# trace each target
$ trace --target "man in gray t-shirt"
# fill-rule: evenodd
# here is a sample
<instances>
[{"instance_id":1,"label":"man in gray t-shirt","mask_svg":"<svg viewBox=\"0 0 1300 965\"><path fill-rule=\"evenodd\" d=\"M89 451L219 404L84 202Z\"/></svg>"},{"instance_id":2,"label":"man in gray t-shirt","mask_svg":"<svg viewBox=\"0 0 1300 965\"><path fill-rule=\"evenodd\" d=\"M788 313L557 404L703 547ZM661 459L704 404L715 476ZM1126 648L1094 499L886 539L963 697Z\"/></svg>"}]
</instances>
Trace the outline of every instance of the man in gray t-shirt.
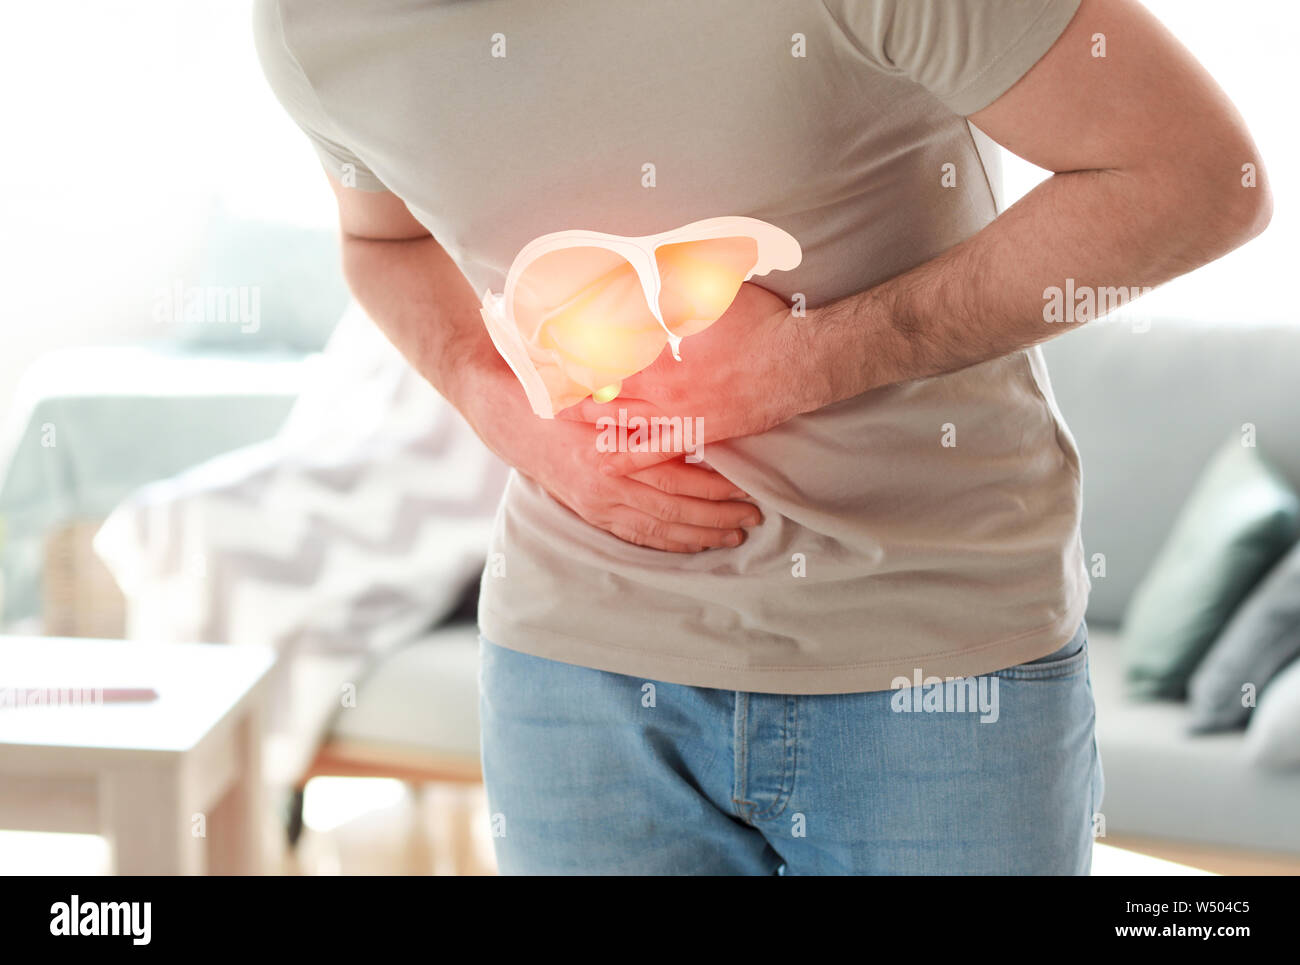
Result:
<instances>
[{"instance_id":1,"label":"man in gray t-shirt","mask_svg":"<svg viewBox=\"0 0 1300 965\"><path fill-rule=\"evenodd\" d=\"M500 509L478 614L486 647L630 680L756 695L878 695L925 678L990 674L1069 650L1079 637L1089 589L1079 540L1079 455L1057 410L1038 343L1070 328L1045 322L1044 291L1054 286L1153 286L1231 249L1261 229L1270 209L1266 183L1245 191L1236 178L1243 162L1259 162L1247 131L1211 78L1134 0L714 0L710 2L397 3L386 0L260 0L255 19L259 52L274 91L317 148L338 197L349 283L374 320L515 471ZM804 253L799 267L746 282L723 318L627 381L616 403L585 401L550 421L536 418L480 320L479 296L500 289L516 252L535 237L572 228L641 237L714 216L757 217L793 235ZM707 461L695 465L672 453L601 453L594 421L619 409L700 420ZM1001 217L990 139L1056 173ZM497 740L524 740L524 725L485 712L485 760ZM1072 766L1094 768L1093 754L1080 751ZM532 736L520 761L542 757ZM1090 748L1090 722L1072 738Z\"/></svg>"}]
</instances>

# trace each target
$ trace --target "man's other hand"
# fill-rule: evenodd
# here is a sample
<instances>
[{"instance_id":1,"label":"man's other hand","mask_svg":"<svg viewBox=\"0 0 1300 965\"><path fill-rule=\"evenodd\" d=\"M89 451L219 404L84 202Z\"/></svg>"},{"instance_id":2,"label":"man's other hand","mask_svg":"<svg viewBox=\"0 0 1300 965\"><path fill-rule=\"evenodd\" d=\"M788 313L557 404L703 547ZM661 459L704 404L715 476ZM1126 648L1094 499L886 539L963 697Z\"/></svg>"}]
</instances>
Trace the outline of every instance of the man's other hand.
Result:
<instances>
[{"instance_id":1,"label":"man's other hand","mask_svg":"<svg viewBox=\"0 0 1300 965\"><path fill-rule=\"evenodd\" d=\"M682 341L679 361L666 349L652 365L623 382L622 394L607 404L588 399L559 413L558 421L594 425L603 418L617 418L620 407L629 417L693 419L702 436L691 439L692 447L762 432L807 409L801 402L806 390L795 374L805 368L794 363L808 335L783 299L753 283L744 283L727 311L707 329ZM616 452L603 455L601 471L612 476L626 476L675 458L678 451Z\"/></svg>"},{"instance_id":2,"label":"man's other hand","mask_svg":"<svg viewBox=\"0 0 1300 965\"><path fill-rule=\"evenodd\" d=\"M542 486L553 498L590 524L625 541L650 548L685 553L738 545L744 540L744 528L761 522L760 513L746 494L712 468L687 463L681 455L661 454L657 463L622 476L610 476L599 471L603 455L597 447L597 433L592 426L568 421L538 419L529 411L518 384L503 365L501 374L489 377L495 383L463 408L481 437L510 465Z\"/></svg>"}]
</instances>

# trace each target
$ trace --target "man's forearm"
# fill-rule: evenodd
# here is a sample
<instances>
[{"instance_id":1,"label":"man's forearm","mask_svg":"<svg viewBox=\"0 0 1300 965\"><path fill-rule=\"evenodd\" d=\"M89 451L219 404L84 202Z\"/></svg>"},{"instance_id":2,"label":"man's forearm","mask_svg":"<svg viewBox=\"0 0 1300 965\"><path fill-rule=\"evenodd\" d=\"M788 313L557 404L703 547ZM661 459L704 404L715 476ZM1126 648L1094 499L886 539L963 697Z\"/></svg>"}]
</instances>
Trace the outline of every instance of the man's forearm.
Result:
<instances>
[{"instance_id":1,"label":"man's forearm","mask_svg":"<svg viewBox=\"0 0 1300 965\"><path fill-rule=\"evenodd\" d=\"M806 411L885 385L949 372L1005 355L1063 333L1073 327L1044 320L1045 290L1073 279L1075 288L1152 287L1221 256L1261 231L1270 210L1266 183L1249 189L1231 182L1233 166L1223 165L1227 183L1190 199L1182 189L1187 171L1140 175L1106 171L1082 171L1053 176L970 239L912 270L865 291L809 312L806 319L790 321L791 335L808 366L800 373L810 390L801 407Z\"/></svg>"},{"instance_id":2,"label":"man's forearm","mask_svg":"<svg viewBox=\"0 0 1300 965\"><path fill-rule=\"evenodd\" d=\"M412 365L477 428L479 404L487 401L523 403L512 373L494 348L479 315L479 301L457 265L435 239L429 237L401 240L377 240L343 236L343 266L350 288L368 314Z\"/></svg>"}]
</instances>

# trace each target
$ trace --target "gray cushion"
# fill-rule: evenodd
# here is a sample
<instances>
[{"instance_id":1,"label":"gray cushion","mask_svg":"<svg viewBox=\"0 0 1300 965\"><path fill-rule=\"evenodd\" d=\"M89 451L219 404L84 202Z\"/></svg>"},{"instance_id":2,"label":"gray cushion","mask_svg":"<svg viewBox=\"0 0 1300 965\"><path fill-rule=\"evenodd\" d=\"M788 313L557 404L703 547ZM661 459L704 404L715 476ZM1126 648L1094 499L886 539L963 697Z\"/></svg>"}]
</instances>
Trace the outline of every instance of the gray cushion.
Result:
<instances>
[{"instance_id":1,"label":"gray cushion","mask_svg":"<svg viewBox=\"0 0 1300 965\"><path fill-rule=\"evenodd\" d=\"M478 633L474 624L449 625L381 657L358 686L356 706L340 710L331 733L332 738L388 747L401 751L477 760L479 752L478 695Z\"/></svg>"},{"instance_id":2,"label":"gray cushion","mask_svg":"<svg viewBox=\"0 0 1300 965\"><path fill-rule=\"evenodd\" d=\"M1300 775L1300 659L1284 669L1268 686L1261 696L1258 707L1251 716L1245 739L1245 755L1256 764L1289 770L1292 775ZM1296 803L1294 813L1300 814L1300 802Z\"/></svg>"},{"instance_id":3,"label":"gray cushion","mask_svg":"<svg viewBox=\"0 0 1300 965\"><path fill-rule=\"evenodd\" d=\"M1238 605L1264 573L1294 541L1300 502L1291 486L1277 475L1255 447L1243 446L1236 433L1216 453L1189 498L1153 567L1133 597L1123 628L1128 677L1134 695L1146 697L1184 697L1189 678Z\"/></svg>"},{"instance_id":4,"label":"gray cushion","mask_svg":"<svg viewBox=\"0 0 1300 965\"><path fill-rule=\"evenodd\" d=\"M1274 568L1236 612L1220 637L1213 645L1189 683L1190 728L1197 733L1239 727L1245 724L1256 701L1244 699L1243 688L1249 685L1251 694L1258 697L1283 668L1300 654L1300 545L1296 545Z\"/></svg>"}]
</instances>

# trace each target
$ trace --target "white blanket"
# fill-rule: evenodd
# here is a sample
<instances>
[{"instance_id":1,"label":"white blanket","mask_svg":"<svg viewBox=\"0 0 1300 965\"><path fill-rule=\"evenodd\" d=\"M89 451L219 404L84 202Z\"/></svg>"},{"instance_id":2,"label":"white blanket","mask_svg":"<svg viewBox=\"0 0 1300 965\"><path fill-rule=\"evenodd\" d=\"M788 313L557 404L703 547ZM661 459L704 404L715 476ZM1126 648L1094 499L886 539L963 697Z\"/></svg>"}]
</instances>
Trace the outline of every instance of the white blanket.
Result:
<instances>
[{"instance_id":1,"label":"white blanket","mask_svg":"<svg viewBox=\"0 0 1300 965\"><path fill-rule=\"evenodd\" d=\"M95 547L128 599L128 636L139 639L253 643L355 654L382 650L416 636L451 611L483 565L489 533L508 470L481 443L456 412L408 365L355 304L344 316L323 354L314 361L305 387L280 434L268 442L232 452L140 490L114 510L96 537Z\"/></svg>"}]
</instances>

